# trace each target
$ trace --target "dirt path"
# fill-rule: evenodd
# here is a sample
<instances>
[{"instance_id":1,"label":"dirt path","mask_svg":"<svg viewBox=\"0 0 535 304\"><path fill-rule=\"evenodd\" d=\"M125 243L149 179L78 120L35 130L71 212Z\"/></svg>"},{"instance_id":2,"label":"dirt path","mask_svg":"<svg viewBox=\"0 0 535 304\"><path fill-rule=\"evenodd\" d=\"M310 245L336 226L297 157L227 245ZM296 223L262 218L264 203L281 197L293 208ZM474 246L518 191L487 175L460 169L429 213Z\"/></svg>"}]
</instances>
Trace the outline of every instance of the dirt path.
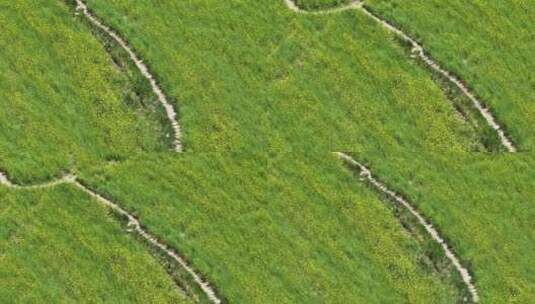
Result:
<instances>
[{"instance_id":1,"label":"dirt path","mask_svg":"<svg viewBox=\"0 0 535 304\"><path fill-rule=\"evenodd\" d=\"M20 190L45 189L54 187L63 184L67 184L72 185L84 192L100 203L124 217L128 220L128 226L133 228L136 232L153 246L178 263L191 277L202 290L211 302L217 304L223 303L209 283L202 279L200 275L179 255L172 249L163 243L155 236L143 228L139 220L115 203L110 200L105 198L81 183L75 175L66 175L62 178L41 184L31 185L18 185L9 180L5 173L0 172L0 184L8 188Z\"/></svg>"},{"instance_id":2,"label":"dirt path","mask_svg":"<svg viewBox=\"0 0 535 304\"><path fill-rule=\"evenodd\" d=\"M389 189L386 185L376 179L369 169L345 153L337 152L335 154L350 165L359 169L361 173L359 174L379 191L387 195L392 200L396 202L409 211L425 229L435 242L437 242L442 248L445 255L451 262L460 275L470 294L474 303L479 303L479 298L477 290L475 286L472 282L472 278L468 270L461 264L460 260L452 251L450 247L440 235L438 231L419 213L413 205L397 194Z\"/></svg>"},{"instance_id":3,"label":"dirt path","mask_svg":"<svg viewBox=\"0 0 535 304\"><path fill-rule=\"evenodd\" d=\"M339 7L316 11L306 11L299 8L293 0L284 0L288 8L296 13L311 14L330 14L352 9L360 10L366 15L380 24L389 31L393 33L411 45L413 54L422 60L429 68L443 76L451 83L457 87L471 102L488 124L497 134L502 145L511 153L517 152L517 148L511 139L506 134L503 127L498 123L495 117L490 111L470 90L463 82L447 70L442 67L439 63L432 59L421 45L407 34L401 30L395 27L387 21L378 16L365 7L362 1L352 1L351 3Z\"/></svg>"},{"instance_id":4,"label":"dirt path","mask_svg":"<svg viewBox=\"0 0 535 304\"><path fill-rule=\"evenodd\" d=\"M181 128L177 120L177 115L175 110L168 100L168 99L161 88L156 81L154 76L151 73L148 68L127 43L117 34L107 26L105 25L96 17L90 12L86 4L80 0L76 0L77 10L82 12L85 17L89 20L89 22L104 32L117 42L128 54L131 59L144 77L148 80L154 93L164 108L174 132L174 141L173 143L175 152L183 152L182 139L182 133Z\"/></svg>"},{"instance_id":5,"label":"dirt path","mask_svg":"<svg viewBox=\"0 0 535 304\"><path fill-rule=\"evenodd\" d=\"M0 185L3 185L9 188L23 190L42 189L49 188L57 186L61 184L72 183L75 181L76 177L72 175L66 175L62 178L50 181L45 183L32 185L20 185L12 183L4 172L0 172Z\"/></svg>"},{"instance_id":6,"label":"dirt path","mask_svg":"<svg viewBox=\"0 0 535 304\"><path fill-rule=\"evenodd\" d=\"M361 5L359 1L352 1L349 3L345 5L330 8L321 10L309 11L301 9L293 0L284 0L287 6L293 11L297 13L310 14L314 14L318 15L325 14L329 14L343 11L351 9L354 9Z\"/></svg>"},{"instance_id":7,"label":"dirt path","mask_svg":"<svg viewBox=\"0 0 535 304\"><path fill-rule=\"evenodd\" d=\"M184 259L171 249L160 241L153 235L143 228L139 220L112 201L105 198L87 187L75 179L73 183L75 186L109 208L128 219L128 226L133 227L136 232L154 246L159 249L179 264L193 279L203 291L212 303L220 304L222 302L217 295L215 291L210 284L203 280L197 272L190 267Z\"/></svg>"}]
</instances>

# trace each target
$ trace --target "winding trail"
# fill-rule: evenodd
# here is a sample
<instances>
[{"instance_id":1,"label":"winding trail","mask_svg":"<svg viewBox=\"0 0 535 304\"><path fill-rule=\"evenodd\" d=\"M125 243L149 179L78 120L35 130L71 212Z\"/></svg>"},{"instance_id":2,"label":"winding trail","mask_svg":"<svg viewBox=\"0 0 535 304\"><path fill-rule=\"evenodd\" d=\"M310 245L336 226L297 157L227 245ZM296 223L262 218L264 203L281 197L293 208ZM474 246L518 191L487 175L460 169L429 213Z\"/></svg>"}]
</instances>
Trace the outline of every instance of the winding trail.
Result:
<instances>
[{"instance_id":1,"label":"winding trail","mask_svg":"<svg viewBox=\"0 0 535 304\"><path fill-rule=\"evenodd\" d=\"M19 185L12 182L5 173L0 172L0 184L8 188L19 190L30 190L51 188L63 184L70 184L84 192L97 201L107 207L129 220L128 221L128 226L133 228L136 232L153 246L178 263L191 277L194 281L202 290L207 297L212 303L221 304L222 300L218 296L211 284L202 279L200 275L178 254L172 249L157 239L157 237L146 230L138 219L128 212L112 201L105 198L80 182L75 175L69 174L59 179L40 184L32 185Z\"/></svg>"},{"instance_id":2,"label":"winding trail","mask_svg":"<svg viewBox=\"0 0 535 304\"><path fill-rule=\"evenodd\" d=\"M359 169L361 177L364 178L380 192L387 195L390 199L401 205L411 213L425 229L435 242L437 242L442 248L446 257L451 261L457 271L460 275L463 282L466 286L471 296L474 303L479 303L479 298L477 290L475 286L472 282L472 278L467 268L462 265L459 258L453 252L450 247L435 228L418 212L414 206L402 197L390 189L384 184L376 179L370 170L365 166L357 161L347 154L340 152L335 152L336 155L350 165Z\"/></svg>"},{"instance_id":3,"label":"winding trail","mask_svg":"<svg viewBox=\"0 0 535 304\"><path fill-rule=\"evenodd\" d=\"M177 114L175 110L164 93L147 66L126 42L126 41L107 26L102 23L99 19L92 14L86 4L80 0L76 0L77 5L76 10L82 12L85 17L89 20L89 22L104 32L117 42L128 54L131 59L144 77L148 80L154 93L165 110L168 119L173 129L174 135L174 139L173 143L175 152L183 152L182 139L182 131L177 119Z\"/></svg>"},{"instance_id":4,"label":"winding trail","mask_svg":"<svg viewBox=\"0 0 535 304\"><path fill-rule=\"evenodd\" d=\"M412 49L412 53L422 60L429 68L443 76L451 83L457 87L471 102L488 124L497 134L502 145L506 148L508 152L514 153L518 150L511 138L509 138L504 129L497 121L495 117L487 107L470 90L463 82L452 73L441 66L440 64L430 57L421 44L407 34L379 16L369 10L362 1L358 0L353 1L345 5L339 7L322 10L312 11L307 11L302 9L292 0L284 0L288 8L296 13L307 14L331 14L353 9L361 11L366 15L380 24L385 28L410 44Z\"/></svg>"}]
</instances>

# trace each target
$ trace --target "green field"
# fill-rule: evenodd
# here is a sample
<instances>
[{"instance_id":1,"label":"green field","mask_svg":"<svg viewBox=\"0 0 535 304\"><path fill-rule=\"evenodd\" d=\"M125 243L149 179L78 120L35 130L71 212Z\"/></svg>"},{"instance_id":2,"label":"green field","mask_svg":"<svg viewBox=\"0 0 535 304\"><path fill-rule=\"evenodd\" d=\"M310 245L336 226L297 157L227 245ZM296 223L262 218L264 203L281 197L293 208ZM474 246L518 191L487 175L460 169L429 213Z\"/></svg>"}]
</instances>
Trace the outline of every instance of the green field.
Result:
<instances>
[{"instance_id":1,"label":"green field","mask_svg":"<svg viewBox=\"0 0 535 304\"><path fill-rule=\"evenodd\" d=\"M365 0L365 7L422 43L425 53L454 75L483 101L523 154L504 153L495 133L462 92L416 57L409 44L361 10L330 10L349 4L350 0L295 0L302 13L292 11L283 1L207 0L198 1L86 0L91 13L120 36L144 62L178 113L185 153L172 153L172 127L150 85L127 54L105 31L96 29L76 7L75 1L15 0L0 4L0 185L0 303L210 303L274 303L473 303L466 284L439 244L404 207L396 204L332 152L344 151L371 168L373 175L407 199L436 230L469 273L482 303L532 303L535 298L535 221L535 155L529 152L535 145L532 125L535 117L533 72L535 61L531 20L535 20L535 6L525 1L425 1ZM40 188L16 187L54 181L68 172L76 177L61 184ZM116 205L115 213L101 203ZM212 298L205 286L216 291Z\"/></svg>"},{"instance_id":2,"label":"green field","mask_svg":"<svg viewBox=\"0 0 535 304\"><path fill-rule=\"evenodd\" d=\"M73 18L70 7L60 1L26 1L18 0L0 3L0 97L3 106L0 112L0 168L8 171L15 180L26 182L47 179L68 170L82 167L96 160L121 160L136 152L167 149L161 134L162 127L150 101L146 101L144 108L139 102L139 94L135 90L136 83L131 83L126 75L113 62L99 42L84 25Z\"/></svg>"},{"instance_id":3,"label":"green field","mask_svg":"<svg viewBox=\"0 0 535 304\"><path fill-rule=\"evenodd\" d=\"M465 259L473 272L482 298L482 303L530 303L535 295L535 273L531 265L535 257L535 226L533 220L535 216L535 188L533 187L535 158L533 154L511 155L496 155L447 153L443 154L427 153L419 153L417 158L414 153L399 151L399 153L378 157L372 153L360 155L361 159L366 159L378 176L410 199L425 214L436 224L461 257Z\"/></svg>"},{"instance_id":4,"label":"green field","mask_svg":"<svg viewBox=\"0 0 535 304\"><path fill-rule=\"evenodd\" d=\"M49 190L24 191L0 189L0 302L5 303L152 303L190 303L170 280L165 271L134 238L126 235L116 219L103 208L83 194L68 185Z\"/></svg>"},{"instance_id":5,"label":"green field","mask_svg":"<svg viewBox=\"0 0 535 304\"><path fill-rule=\"evenodd\" d=\"M522 150L531 151L535 148L535 129L533 123L535 119L535 80L532 73L535 68L535 39L532 28L535 17L535 2L518 0L506 1L468 1L414 0L410 1L392 0L371 0L366 3L375 11L391 20L420 40L430 53L449 69L466 81L474 90L492 109Z\"/></svg>"},{"instance_id":6,"label":"green field","mask_svg":"<svg viewBox=\"0 0 535 304\"><path fill-rule=\"evenodd\" d=\"M323 9L337 7L348 3L352 1L350 0L296 0L295 3L301 8L309 10L319 9Z\"/></svg>"},{"instance_id":7,"label":"green field","mask_svg":"<svg viewBox=\"0 0 535 304\"><path fill-rule=\"evenodd\" d=\"M330 153L305 155L287 154L222 154L218 153L190 154L177 158L166 155L149 157L99 169L84 176L88 183L126 207L141 218L148 227L186 255L223 293L231 303L393 303L407 301L413 303L450 303L455 301L457 291L452 285L448 273L441 281L439 274L426 264L424 250L407 234L389 209L377 199L376 195L361 184Z\"/></svg>"},{"instance_id":8,"label":"green field","mask_svg":"<svg viewBox=\"0 0 535 304\"><path fill-rule=\"evenodd\" d=\"M175 100L179 108L186 150L196 152L242 150L312 151L358 150L372 146L379 150L394 146L428 149L469 149L479 145L473 131L461 120L444 94L432 81L427 71L409 57L405 49L379 26L361 14L353 11L327 16L295 15L280 1L261 2L239 1L155 2L146 0L87 1L95 12L126 37L159 77L164 88Z\"/></svg>"}]
</instances>

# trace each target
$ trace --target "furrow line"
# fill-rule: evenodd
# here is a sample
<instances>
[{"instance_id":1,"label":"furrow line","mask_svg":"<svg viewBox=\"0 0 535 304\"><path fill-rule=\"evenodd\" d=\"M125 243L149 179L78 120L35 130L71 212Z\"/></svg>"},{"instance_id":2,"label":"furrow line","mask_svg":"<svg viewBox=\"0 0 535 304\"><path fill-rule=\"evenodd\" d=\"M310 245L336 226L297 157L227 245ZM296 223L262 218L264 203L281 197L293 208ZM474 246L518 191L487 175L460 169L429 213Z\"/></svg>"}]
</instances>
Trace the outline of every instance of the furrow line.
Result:
<instances>
[{"instance_id":1,"label":"furrow line","mask_svg":"<svg viewBox=\"0 0 535 304\"><path fill-rule=\"evenodd\" d=\"M177 120L177 113L166 96L147 66L126 42L123 38L122 38L110 28L104 24L94 15L90 11L87 5L82 0L76 0L77 5L76 10L82 12L85 17L89 20L89 22L104 32L117 42L128 54L130 58L144 77L148 80L154 93L165 110L168 119L172 127L174 134L174 139L173 143L175 152L183 152L182 139L182 133L180 125Z\"/></svg>"},{"instance_id":2,"label":"furrow line","mask_svg":"<svg viewBox=\"0 0 535 304\"><path fill-rule=\"evenodd\" d=\"M105 198L81 183L75 175L70 174L58 179L45 183L25 186L16 184L11 181L6 174L0 171L0 185L10 188L20 190L44 189L54 187L63 184L69 184L74 186L105 206L111 209L128 220L128 226L133 227L136 232L153 246L160 250L176 262L186 271L205 294L210 301L215 304L221 304L222 300L218 296L216 292L207 281L203 280L199 274L178 254L173 250L163 243L155 236L146 230L138 219L118 205L110 200Z\"/></svg>"},{"instance_id":3,"label":"furrow line","mask_svg":"<svg viewBox=\"0 0 535 304\"><path fill-rule=\"evenodd\" d=\"M288 8L296 13L309 14L330 14L352 9L360 10L366 15L383 26L384 28L393 33L411 45L412 51L419 58L431 69L444 77L455 86L471 101L473 105L491 128L496 132L500 140L501 144L505 147L508 152L514 153L518 150L511 138L506 134L504 127L500 125L494 115L474 93L455 75L441 66L440 64L430 57L421 44L404 32L368 9L363 2L358 0L350 2L349 4L336 8L332 8L324 10L314 11L309 11L303 10L292 0L284 0Z\"/></svg>"},{"instance_id":4,"label":"furrow line","mask_svg":"<svg viewBox=\"0 0 535 304\"><path fill-rule=\"evenodd\" d=\"M392 200L401 205L411 213L425 229L435 242L437 242L442 248L446 257L449 259L457 271L460 275L462 280L469 292L474 303L479 303L479 296L476 288L472 281L472 277L467 269L461 264L460 260L451 249L444 239L428 220L426 220L424 216L420 214L414 206L402 197L390 189L383 183L376 179L371 171L365 166L357 161L347 154L340 152L334 152L341 159L360 170L360 175L364 178L379 191L387 196Z\"/></svg>"}]
</instances>

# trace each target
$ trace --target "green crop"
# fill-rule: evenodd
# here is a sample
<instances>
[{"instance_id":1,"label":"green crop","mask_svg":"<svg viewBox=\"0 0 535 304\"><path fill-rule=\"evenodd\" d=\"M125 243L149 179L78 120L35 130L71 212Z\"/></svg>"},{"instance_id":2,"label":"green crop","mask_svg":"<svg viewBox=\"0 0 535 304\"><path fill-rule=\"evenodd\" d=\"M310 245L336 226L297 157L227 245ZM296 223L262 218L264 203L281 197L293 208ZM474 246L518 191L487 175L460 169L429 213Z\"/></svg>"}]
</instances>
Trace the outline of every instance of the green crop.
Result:
<instances>
[{"instance_id":1,"label":"green crop","mask_svg":"<svg viewBox=\"0 0 535 304\"><path fill-rule=\"evenodd\" d=\"M8 190L0 187L0 283L0 302L5 303L125 303L190 303L171 282L163 269L133 237L125 234L124 229L106 209L70 186L62 186L53 189L28 191Z\"/></svg>"},{"instance_id":2,"label":"green crop","mask_svg":"<svg viewBox=\"0 0 535 304\"><path fill-rule=\"evenodd\" d=\"M451 1L433 0L372 0L366 2L372 9L398 25L422 42L425 48L446 67L462 78L487 104L503 124L522 150L529 151L535 149L535 81L532 74L535 69L535 41L532 28L535 17L535 2L518 0L508 1L469 1L455 0Z\"/></svg>"}]
</instances>

